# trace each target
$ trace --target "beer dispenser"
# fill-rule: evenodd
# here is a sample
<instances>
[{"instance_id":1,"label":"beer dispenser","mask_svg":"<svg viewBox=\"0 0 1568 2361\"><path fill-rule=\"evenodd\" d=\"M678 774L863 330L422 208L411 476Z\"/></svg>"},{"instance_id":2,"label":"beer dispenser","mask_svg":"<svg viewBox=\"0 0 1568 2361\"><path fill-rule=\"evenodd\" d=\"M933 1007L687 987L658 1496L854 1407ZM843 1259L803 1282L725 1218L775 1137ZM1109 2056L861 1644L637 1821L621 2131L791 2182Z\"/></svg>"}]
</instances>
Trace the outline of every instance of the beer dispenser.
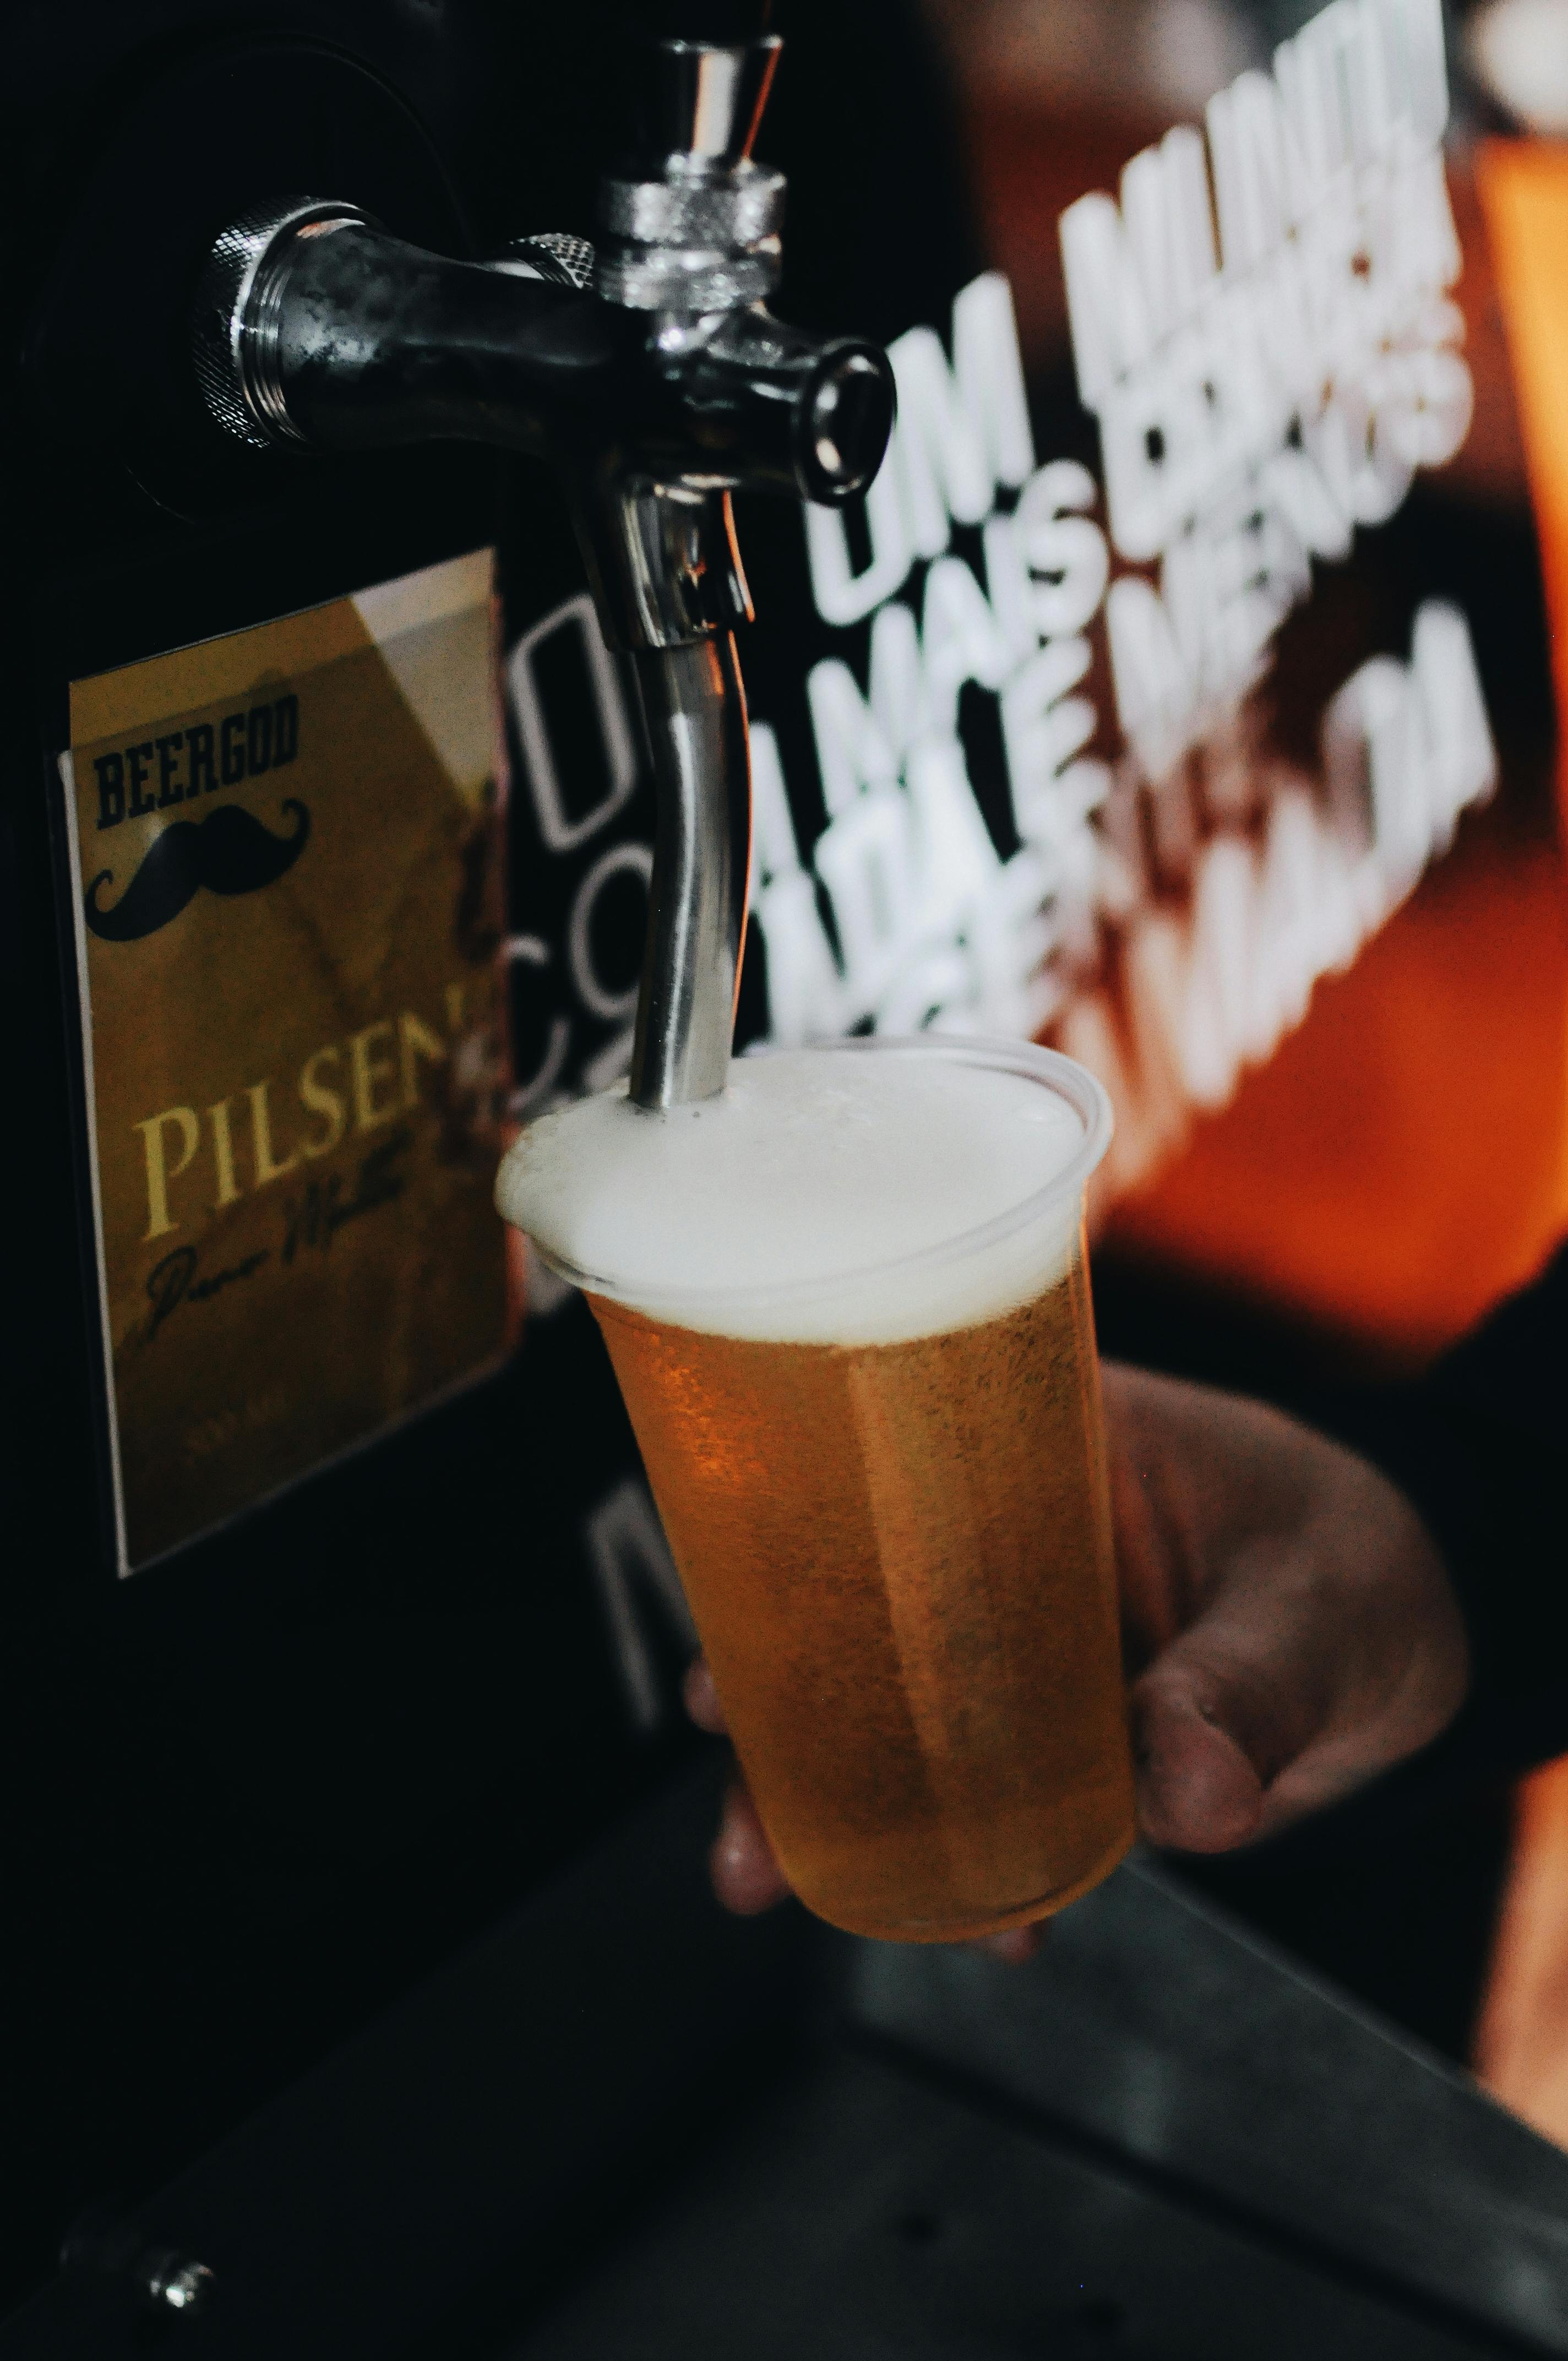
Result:
<instances>
[{"instance_id":1,"label":"beer dispenser","mask_svg":"<svg viewBox=\"0 0 1568 2361\"><path fill-rule=\"evenodd\" d=\"M681 1607L612 1384L585 1321L558 1320L546 1359L514 1350L519 1307L489 1191L507 1124L562 1085L554 1032L508 1047L508 983L559 957L591 973L598 1046L573 1085L600 1088L620 1071L650 1108L721 1087L738 991L750 837L747 724L734 632L751 614L730 494L840 502L875 474L892 426L891 370L878 345L773 318L784 181L751 152L781 48L755 6L646 10L635 49L621 16L350 1L265 27L220 0L101 22L69 8L8 24L7 141L17 192L4 258L16 343L5 378L5 928L18 1030L8 1348L16 1387L4 1721L18 1763L5 1837L17 1910L14 2009L29 2029L11 2123L26 2169L8 2214L2 2310L68 2258L168 2290L184 2266L140 2271L136 2236L79 2227L134 2204L502 1909L668 1761ZM596 862L557 939L508 851L499 614L519 578L552 629L520 642L531 683L553 673L565 722L546 744L528 697L511 698L554 844L586 837L575 746L635 829ZM618 162L612 64L640 94L638 144Z\"/></svg>"},{"instance_id":2,"label":"beer dispenser","mask_svg":"<svg viewBox=\"0 0 1568 2361\"><path fill-rule=\"evenodd\" d=\"M645 150L600 191L604 251L560 235L525 239L497 264L455 263L390 236L356 207L310 198L257 208L222 232L196 296L192 358L209 411L227 434L247 445L354 451L434 439L475 441L554 458L565 477L605 637L632 653L656 777L658 826L630 1088L635 1102L652 1110L724 1088L740 962L751 829L746 713L733 631L752 614L734 529L730 492L745 485L836 506L868 487L886 449L894 408L891 366L872 346L791 330L764 309L778 273L784 179L753 162L751 151L782 44L776 35L737 48L665 38L654 49Z\"/></svg>"}]
</instances>

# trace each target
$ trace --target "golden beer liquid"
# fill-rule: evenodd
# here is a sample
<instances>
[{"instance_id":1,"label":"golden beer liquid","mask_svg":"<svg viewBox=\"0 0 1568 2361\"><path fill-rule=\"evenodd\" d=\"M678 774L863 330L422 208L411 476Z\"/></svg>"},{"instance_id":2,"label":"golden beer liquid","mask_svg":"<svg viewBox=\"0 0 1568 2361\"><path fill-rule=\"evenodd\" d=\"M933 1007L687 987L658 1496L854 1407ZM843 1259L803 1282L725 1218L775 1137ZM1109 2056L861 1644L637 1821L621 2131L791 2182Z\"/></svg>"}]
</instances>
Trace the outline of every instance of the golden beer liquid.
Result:
<instances>
[{"instance_id":1,"label":"golden beer liquid","mask_svg":"<svg viewBox=\"0 0 1568 2361\"><path fill-rule=\"evenodd\" d=\"M659 1323L601 1296L593 1299L739 1754L771 1841L795 1891L821 1916L854 1933L907 1940L951 1940L1031 1921L1066 1904L1103 1876L1133 1841L1134 1791L1122 1677L1099 1388L1082 1244L1066 1273L1030 1303L971 1327L892 1345L846 1346L729 1338Z\"/></svg>"}]
</instances>

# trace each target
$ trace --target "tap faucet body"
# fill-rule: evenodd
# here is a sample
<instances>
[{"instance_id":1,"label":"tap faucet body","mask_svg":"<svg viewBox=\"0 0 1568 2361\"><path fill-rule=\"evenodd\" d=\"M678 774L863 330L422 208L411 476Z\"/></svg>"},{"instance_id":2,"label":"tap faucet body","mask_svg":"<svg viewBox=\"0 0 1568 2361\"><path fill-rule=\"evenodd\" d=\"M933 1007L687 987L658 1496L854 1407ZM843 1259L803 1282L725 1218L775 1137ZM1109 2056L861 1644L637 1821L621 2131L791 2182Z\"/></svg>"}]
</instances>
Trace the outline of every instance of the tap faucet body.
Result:
<instances>
[{"instance_id":1,"label":"tap faucet body","mask_svg":"<svg viewBox=\"0 0 1568 2361\"><path fill-rule=\"evenodd\" d=\"M571 238L532 239L489 263L456 261L396 240L352 204L302 198L258 209L228 228L215 245L196 302L194 363L211 414L247 443L349 450L443 439L474 440L549 460L563 478L606 638L631 654L653 763L657 813L650 915L630 1087L636 1104L655 1110L722 1091L728 1073L745 922L751 792L746 708L734 633L753 613L735 534L730 493L744 487L837 504L863 489L881 464L894 417L887 357L857 338L819 339L777 321L764 307L779 269L784 179L751 161L751 148L781 45L772 37L736 48L672 40L655 45L650 78L653 147L600 188L600 250Z\"/></svg>"}]
</instances>

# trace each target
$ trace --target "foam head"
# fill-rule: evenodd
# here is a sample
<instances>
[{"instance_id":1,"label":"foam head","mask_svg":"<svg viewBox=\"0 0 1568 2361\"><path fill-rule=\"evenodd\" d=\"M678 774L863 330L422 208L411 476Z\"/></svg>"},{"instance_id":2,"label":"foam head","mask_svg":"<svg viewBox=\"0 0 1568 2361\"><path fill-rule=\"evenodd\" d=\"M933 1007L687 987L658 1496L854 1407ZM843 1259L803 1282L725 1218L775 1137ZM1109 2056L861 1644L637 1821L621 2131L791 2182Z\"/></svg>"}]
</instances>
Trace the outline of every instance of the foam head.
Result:
<instances>
[{"instance_id":1,"label":"foam head","mask_svg":"<svg viewBox=\"0 0 1568 2361\"><path fill-rule=\"evenodd\" d=\"M503 1162L496 1199L505 1217L529 1233L550 1261L576 1282L676 1325L744 1337L849 1345L896 1341L976 1323L1030 1300L1067 1268L1077 1235L1084 1181L1109 1139L1109 1108L1092 1078L1055 1054L1024 1047L927 1038L912 1043L845 1043L737 1061L722 1096L652 1115L631 1105L623 1088L546 1115L524 1134Z\"/></svg>"}]
</instances>

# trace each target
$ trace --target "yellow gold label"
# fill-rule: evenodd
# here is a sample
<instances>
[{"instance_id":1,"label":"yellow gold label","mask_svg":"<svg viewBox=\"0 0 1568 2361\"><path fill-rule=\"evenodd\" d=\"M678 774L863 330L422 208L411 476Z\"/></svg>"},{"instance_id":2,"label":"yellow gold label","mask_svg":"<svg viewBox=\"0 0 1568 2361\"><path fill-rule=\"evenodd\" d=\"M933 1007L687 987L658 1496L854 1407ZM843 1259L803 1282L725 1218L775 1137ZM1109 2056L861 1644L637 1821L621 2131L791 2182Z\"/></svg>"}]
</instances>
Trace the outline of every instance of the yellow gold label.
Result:
<instances>
[{"instance_id":1,"label":"yellow gold label","mask_svg":"<svg viewBox=\"0 0 1568 2361\"><path fill-rule=\"evenodd\" d=\"M502 787L490 553L484 551L311 610L71 685L70 756L61 763L71 822L121 1569L128 1571L236 1513L495 1362L504 1345L503 1240L491 1203L501 1064Z\"/></svg>"}]
</instances>

